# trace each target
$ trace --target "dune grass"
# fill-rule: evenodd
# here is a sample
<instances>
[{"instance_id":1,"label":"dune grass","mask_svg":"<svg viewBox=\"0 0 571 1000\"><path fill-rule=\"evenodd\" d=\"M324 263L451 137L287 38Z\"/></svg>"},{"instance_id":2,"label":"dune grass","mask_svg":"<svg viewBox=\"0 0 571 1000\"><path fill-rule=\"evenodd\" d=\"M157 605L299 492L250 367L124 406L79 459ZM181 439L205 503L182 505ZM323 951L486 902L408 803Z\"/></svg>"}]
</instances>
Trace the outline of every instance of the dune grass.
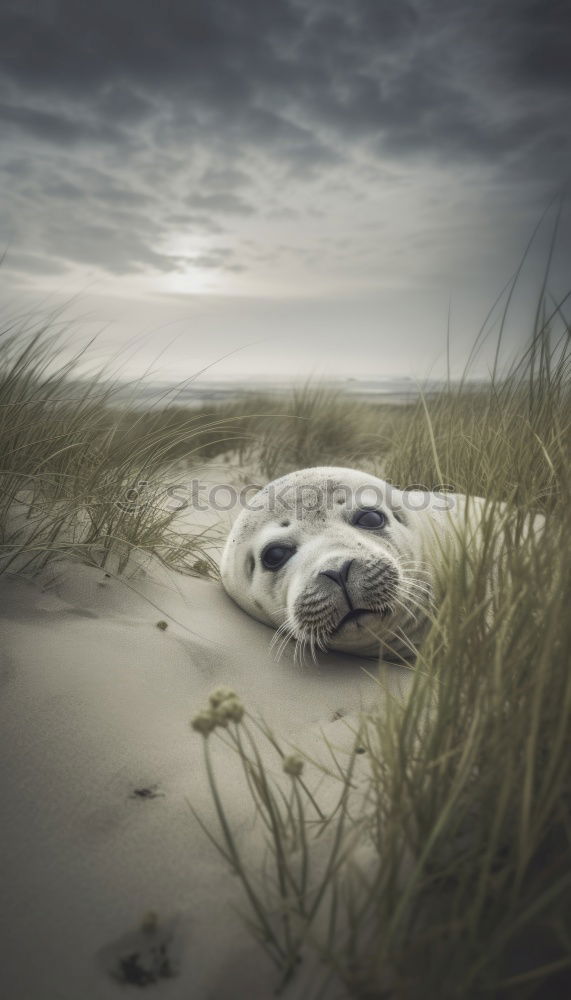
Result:
<instances>
[{"instance_id":1,"label":"dune grass","mask_svg":"<svg viewBox=\"0 0 571 1000\"><path fill-rule=\"evenodd\" d=\"M232 428L222 426L212 413L187 411L167 405L146 413L114 403L120 383L104 369L79 379L78 370L85 361L84 351L63 362L61 336L54 329L54 322L23 321L4 329L0 342L0 487L0 571L36 572L62 556L79 558L103 568L111 560L119 573L125 569L133 552L151 553L176 570L214 575L217 569L208 551L209 538L177 528L177 511L164 506L165 491L174 480L169 471L179 454L191 457L210 453L222 437L224 449L232 444Z\"/></svg>"},{"instance_id":2,"label":"dune grass","mask_svg":"<svg viewBox=\"0 0 571 1000\"><path fill-rule=\"evenodd\" d=\"M240 449L245 458L253 449L261 473L267 481L294 470L315 465L341 464L378 471L394 437L395 425L401 421L407 408L392 404L374 403L343 395L339 388L309 383L295 386L282 398L260 396L226 404L218 409L218 418L239 419Z\"/></svg>"},{"instance_id":3,"label":"dune grass","mask_svg":"<svg viewBox=\"0 0 571 1000\"><path fill-rule=\"evenodd\" d=\"M409 419L400 429L398 447L391 451L386 468L387 477L396 482L425 484L448 483L458 492L481 495L537 509L550 510L558 506L568 486L570 444L569 333L566 327L558 337L551 335L549 328L540 328L528 347L503 378L491 378L489 384L474 390L461 383L430 399L420 399Z\"/></svg>"},{"instance_id":4,"label":"dune grass","mask_svg":"<svg viewBox=\"0 0 571 1000\"><path fill-rule=\"evenodd\" d=\"M571 992L571 569L569 327L564 323L557 336L540 322L529 346L503 378L496 373L479 390L455 384L397 416L400 437L385 452L387 476L400 486L449 482L456 489L510 503L505 518L490 504L481 530L487 542L476 551L465 542L456 561L447 567L442 601L414 668L411 690L404 699L388 698L383 709L362 719L350 754L332 753L340 791L334 806L319 802L321 766L300 756L287 786L263 760L269 744L283 764L291 751L255 719L219 717L216 699L196 727L203 734L208 769L223 837L216 845L246 887L253 933L275 960L285 984L309 953L318 954L328 970L308 997L334 997L339 984L358 1000L424 1000L428 998L564 998ZM226 820L207 746L212 738L228 739L242 760L245 782L266 831L267 866L249 869ZM541 510L547 515L543 532L525 532L522 527Z\"/></svg>"}]
</instances>

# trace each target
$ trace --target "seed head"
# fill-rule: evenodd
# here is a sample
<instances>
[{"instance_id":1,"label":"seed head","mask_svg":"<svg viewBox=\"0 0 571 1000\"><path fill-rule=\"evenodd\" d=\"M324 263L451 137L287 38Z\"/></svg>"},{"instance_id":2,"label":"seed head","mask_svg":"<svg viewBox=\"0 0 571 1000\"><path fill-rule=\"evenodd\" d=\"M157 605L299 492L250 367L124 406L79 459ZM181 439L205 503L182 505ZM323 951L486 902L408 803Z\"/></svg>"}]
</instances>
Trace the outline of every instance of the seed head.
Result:
<instances>
[{"instance_id":1,"label":"seed head","mask_svg":"<svg viewBox=\"0 0 571 1000\"><path fill-rule=\"evenodd\" d=\"M203 710L198 712L191 721L191 727L196 731L205 737L207 737L215 728L218 722L213 712L209 710Z\"/></svg>"},{"instance_id":2,"label":"seed head","mask_svg":"<svg viewBox=\"0 0 571 1000\"><path fill-rule=\"evenodd\" d=\"M217 709L221 704L221 703L229 699L236 698L236 694L232 689L222 686L215 689L209 696L209 702L212 708Z\"/></svg>"},{"instance_id":3,"label":"seed head","mask_svg":"<svg viewBox=\"0 0 571 1000\"><path fill-rule=\"evenodd\" d=\"M295 754L284 757L282 765L284 772L292 777L297 778L301 776L304 764L302 758Z\"/></svg>"},{"instance_id":4,"label":"seed head","mask_svg":"<svg viewBox=\"0 0 571 1000\"><path fill-rule=\"evenodd\" d=\"M228 698L221 702L219 706L214 710L214 714L218 722L223 725L227 725L230 720L238 724L243 717L245 709L243 705L236 696Z\"/></svg>"}]
</instances>

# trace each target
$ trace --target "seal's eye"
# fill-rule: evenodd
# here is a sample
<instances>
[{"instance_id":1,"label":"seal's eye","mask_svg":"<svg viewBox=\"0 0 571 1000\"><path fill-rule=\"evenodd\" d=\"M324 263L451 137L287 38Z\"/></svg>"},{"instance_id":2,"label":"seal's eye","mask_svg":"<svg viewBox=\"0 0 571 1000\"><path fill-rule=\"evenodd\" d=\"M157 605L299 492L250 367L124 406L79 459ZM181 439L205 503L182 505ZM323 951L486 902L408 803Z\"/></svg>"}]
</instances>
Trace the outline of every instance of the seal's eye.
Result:
<instances>
[{"instance_id":1,"label":"seal's eye","mask_svg":"<svg viewBox=\"0 0 571 1000\"><path fill-rule=\"evenodd\" d=\"M370 529L376 529L384 527L387 519L383 512L373 509L367 509L365 510L358 511L353 520L353 524L361 528Z\"/></svg>"},{"instance_id":2,"label":"seal's eye","mask_svg":"<svg viewBox=\"0 0 571 1000\"><path fill-rule=\"evenodd\" d=\"M270 545L263 550L261 558L262 565L267 569L276 571L281 568L295 552L295 549L289 546L279 545Z\"/></svg>"}]
</instances>

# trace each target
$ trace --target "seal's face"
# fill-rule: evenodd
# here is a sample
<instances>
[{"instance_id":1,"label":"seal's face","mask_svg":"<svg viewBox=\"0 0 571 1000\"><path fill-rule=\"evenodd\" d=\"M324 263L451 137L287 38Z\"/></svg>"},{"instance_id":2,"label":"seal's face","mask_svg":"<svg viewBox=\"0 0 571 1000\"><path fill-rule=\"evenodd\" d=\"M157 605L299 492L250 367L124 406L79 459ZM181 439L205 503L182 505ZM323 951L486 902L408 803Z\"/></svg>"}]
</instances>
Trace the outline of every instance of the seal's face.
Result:
<instances>
[{"instance_id":1,"label":"seal's face","mask_svg":"<svg viewBox=\"0 0 571 1000\"><path fill-rule=\"evenodd\" d=\"M418 528L402 503L403 494L376 477L342 468L317 468L298 471L269 484L256 495L238 518L227 541L221 561L221 580L228 594L253 617L277 629L279 638L296 640L298 656L308 648L314 657L317 649L332 649L367 654L378 650L380 643L404 656L411 633L411 623L419 623L419 608L428 604L430 585L422 559Z\"/></svg>"}]
</instances>

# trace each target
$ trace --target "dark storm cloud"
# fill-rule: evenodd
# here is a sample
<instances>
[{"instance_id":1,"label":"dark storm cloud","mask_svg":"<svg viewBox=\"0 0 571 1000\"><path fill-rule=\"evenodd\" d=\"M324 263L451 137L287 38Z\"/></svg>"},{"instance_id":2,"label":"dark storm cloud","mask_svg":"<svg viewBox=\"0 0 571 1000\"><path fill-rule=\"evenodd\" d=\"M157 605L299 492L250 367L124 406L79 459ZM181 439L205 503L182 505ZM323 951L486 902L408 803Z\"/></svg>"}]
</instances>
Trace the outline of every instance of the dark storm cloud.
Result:
<instances>
[{"instance_id":1,"label":"dark storm cloud","mask_svg":"<svg viewBox=\"0 0 571 1000\"><path fill-rule=\"evenodd\" d=\"M88 5L73 0L5 0L0 11L0 122L8 164L42 155L42 175L29 182L27 193L17 186L25 175L6 173L20 202L16 211L5 211L9 236L17 241L33 237L63 255L123 273L146 265L168 270L170 258L151 249L164 233L165 219L189 209L203 219L203 230L216 231L219 216L250 216L257 205L252 155L277 163L293 180L319 179L363 150L381 166L391 160L422 157L445 163L493 165L499 179L525 179L543 190L563 182L571 164L569 125L571 5L557 0L351 0L104 0ZM67 218L67 231L54 215L59 199L82 204L76 218ZM145 210L131 231L115 212L120 207ZM217 161L192 175L194 157L207 153ZM72 231L81 224L90 237ZM86 156L93 163L92 174L85 167Z\"/></svg>"},{"instance_id":2,"label":"dark storm cloud","mask_svg":"<svg viewBox=\"0 0 571 1000\"><path fill-rule=\"evenodd\" d=\"M72 117L27 107L20 107L13 105L0 104L0 127L6 139L11 128L28 134L37 139L59 144L71 144L83 141L116 141L119 135L117 131L102 121L93 124L82 122Z\"/></svg>"},{"instance_id":3,"label":"dark storm cloud","mask_svg":"<svg viewBox=\"0 0 571 1000\"><path fill-rule=\"evenodd\" d=\"M300 114L315 118L304 125L328 124L368 138L387 132L392 145L399 146L399 131L406 150L414 145L412 133L416 129L418 148L463 126L459 143L488 154L498 149L497 126L490 120L487 135L485 113L490 98L497 106L516 102L503 126L520 141L527 114L524 104L531 88L544 95L544 124L550 116L549 100L569 85L571 73L565 37L571 37L571 5L557 0L479 0L417 0L356 0L342 3L293 0L173 0L165 4L150 0L99 0L98 4L79 4L74 0L15 0L4 4L0 16L0 58L5 78L28 100L20 119L33 127L32 102L58 98L85 111L113 136L113 122L139 122L152 114L184 108L207 128L209 121L234 125L234 134L242 127L244 141L284 141L289 128L293 147ZM45 135L52 126L55 142L74 135L70 120L39 111L35 127ZM563 132L564 122L550 121L553 132ZM309 132L307 156L313 155Z\"/></svg>"}]
</instances>

